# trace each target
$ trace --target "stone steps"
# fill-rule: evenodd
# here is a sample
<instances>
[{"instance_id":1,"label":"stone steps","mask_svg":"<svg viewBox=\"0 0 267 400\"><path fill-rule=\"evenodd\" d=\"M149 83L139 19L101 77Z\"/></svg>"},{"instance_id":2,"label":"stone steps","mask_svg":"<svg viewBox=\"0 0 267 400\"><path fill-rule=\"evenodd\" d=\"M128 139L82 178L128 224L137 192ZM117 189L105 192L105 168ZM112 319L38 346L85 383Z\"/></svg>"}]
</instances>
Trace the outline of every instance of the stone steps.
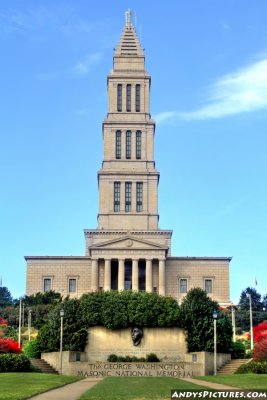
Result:
<instances>
[{"instance_id":1,"label":"stone steps","mask_svg":"<svg viewBox=\"0 0 267 400\"><path fill-rule=\"evenodd\" d=\"M241 365L245 364L250 360L246 359L235 359L230 361L226 364L219 370L217 374L219 375L226 374L234 374Z\"/></svg>"},{"instance_id":2,"label":"stone steps","mask_svg":"<svg viewBox=\"0 0 267 400\"><path fill-rule=\"evenodd\" d=\"M58 372L49 364L44 360L40 359L30 359L32 366L38 369L42 372L45 373L54 374L58 374Z\"/></svg>"}]
</instances>

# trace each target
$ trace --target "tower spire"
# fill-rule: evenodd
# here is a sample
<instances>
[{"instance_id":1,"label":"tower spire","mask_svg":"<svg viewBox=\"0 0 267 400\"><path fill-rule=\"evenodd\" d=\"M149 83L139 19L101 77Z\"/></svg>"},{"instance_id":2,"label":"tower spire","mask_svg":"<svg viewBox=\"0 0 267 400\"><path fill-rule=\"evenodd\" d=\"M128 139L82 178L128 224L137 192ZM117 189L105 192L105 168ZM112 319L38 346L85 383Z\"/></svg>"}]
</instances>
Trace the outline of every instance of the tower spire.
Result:
<instances>
[{"instance_id":1,"label":"tower spire","mask_svg":"<svg viewBox=\"0 0 267 400\"><path fill-rule=\"evenodd\" d=\"M133 25L132 22L132 10L131 12L130 7L125 13L125 23L126 27L129 27Z\"/></svg>"}]
</instances>

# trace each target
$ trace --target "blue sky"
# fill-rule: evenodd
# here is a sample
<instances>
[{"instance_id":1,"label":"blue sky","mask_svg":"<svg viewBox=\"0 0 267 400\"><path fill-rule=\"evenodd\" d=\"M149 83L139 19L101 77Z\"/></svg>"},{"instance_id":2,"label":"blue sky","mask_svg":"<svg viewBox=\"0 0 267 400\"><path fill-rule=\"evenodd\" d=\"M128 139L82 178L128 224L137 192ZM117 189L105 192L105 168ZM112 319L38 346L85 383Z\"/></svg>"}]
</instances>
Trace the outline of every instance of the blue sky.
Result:
<instances>
[{"instance_id":1,"label":"blue sky","mask_svg":"<svg viewBox=\"0 0 267 400\"><path fill-rule=\"evenodd\" d=\"M0 3L0 40L1 62L0 89L0 177L1 181L0 236L0 275L14 297L24 294L26 270L24 255L84 255L83 228L96 228L98 207L97 174L102 158L102 123L107 111L106 77L112 67L113 48L117 45L124 23L124 13L129 6L136 14L136 27L146 54L146 66L152 77L151 102L151 113L157 124L155 142L156 165L161 173L159 196L160 229L173 229L172 254L178 256L232 256L231 269L231 300L237 302L242 289L255 285L255 277L258 282L257 290L262 294L267 294L266 254L267 250L267 198L267 128L267 2L263 0L198 0L154 2L134 1L54 1L11 0Z\"/></svg>"}]
</instances>

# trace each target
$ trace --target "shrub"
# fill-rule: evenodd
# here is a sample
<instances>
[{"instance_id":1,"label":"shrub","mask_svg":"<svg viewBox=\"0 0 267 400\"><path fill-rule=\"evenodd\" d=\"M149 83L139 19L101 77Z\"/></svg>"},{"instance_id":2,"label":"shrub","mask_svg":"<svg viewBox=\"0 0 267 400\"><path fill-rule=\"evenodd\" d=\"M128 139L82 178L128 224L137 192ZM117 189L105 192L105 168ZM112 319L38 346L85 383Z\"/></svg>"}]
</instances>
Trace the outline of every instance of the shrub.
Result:
<instances>
[{"instance_id":1,"label":"shrub","mask_svg":"<svg viewBox=\"0 0 267 400\"><path fill-rule=\"evenodd\" d=\"M8 324L7 320L3 319L5 318L0 317L0 326L7 326Z\"/></svg>"},{"instance_id":2,"label":"shrub","mask_svg":"<svg viewBox=\"0 0 267 400\"><path fill-rule=\"evenodd\" d=\"M248 359L254 358L253 357L253 355L254 351L250 349L248 350L246 350L245 358Z\"/></svg>"},{"instance_id":3,"label":"shrub","mask_svg":"<svg viewBox=\"0 0 267 400\"><path fill-rule=\"evenodd\" d=\"M256 343L254 348L253 357L254 361L267 361L267 338L263 338L257 343Z\"/></svg>"},{"instance_id":4,"label":"shrub","mask_svg":"<svg viewBox=\"0 0 267 400\"><path fill-rule=\"evenodd\" d=\"M219 310L219 306L218 303L210 299L205 291L199 288L194 288L189 291L183 300L180 309L182 327L186 330L187 352L205 351L212 352L214 345L214 326L212 314L214 310ZM219 318L217 322L217 348L218 352L230 352L230 350L232 339L232 326L229 318L226 314L219 313Z\"/></svg>"},{"instance_id":5,"label":"shrub","mask_svg":"<svg viewBox=\"0 0 267 400\"><path fill-rule=\"evenodd\" d=\"M110 354L107 359L108 362L117 362L118 356L114 354Z\"/></svg>"},{"instance_id":6,"label":"shrub","mask_svg":"<svg viewBox=\"0 0 267 400\"><path fill-rule=\"evenodd\" d=\"M146 361L149 362L160 362L160 360L157 356L156 354L152 353L148 354L146 356Z\"/></svg>"},{"instance_id":7,"label":"shrub","mask_svg":"<svg viewBox=\"0 0 267 400\"><path fill-rule=\"evenodd\" d=\"M253 337L255 342L259 342L263 339L267 339L267 322L265 321L257 325L253 328Z\"/></svg>"},{"instance_id":8,"label":"shrub","mask_svg":"<svg viewBox=\"0 0 267 400\"><path fill-rule=\"evenodd\" d=\"M122 357L124 356L118 356L115 354L110 354L107 359L108 362L158 362L160 361L156 354L152 353L149 354L144 357L128 356Z\"/></svg>"},{"instance_id":9,"label":"shrub","mask_svg":"<svg viewBox=\"0 0 267 400\"><path fill-rule=\"evenodd\" d=\"M163 297L155 293L124 291L121 292L111 291L109 292L95 292L83 295L80 300L66 298L62 303L56 304L49 314L48 321L40 328L37 340L38 348L41 352L45 352L58 351L59 347L60 329L60 321L59 312L62 307L65 313L64 318L63 341L63 350L83 351L85 347L88 335L88 328L95 325L104 326L109 329L118 329L136 326L149 327L159 326L161 327L180 326L180 311L179 306L176 300L170 297Z\"/></svg>"},{"instance_id":10,"label":"shrub","mask_svg":"<svg viewBox=\"0 0 267 400\"><path fill-rule=\"evenodd\" d=\"M27 357L32 358L40 358L40 355L41 353L39 349L38 343L36 339L29 341L25 344L23 348L23 352Z\"/></svg>"},{"instance_id":11,"label":"shrub","mask_svg":"<svg viewBox=\"0 0 267 400\"><path fill-rule=\"evenodd\" d=\"M31 366L29 358L23 354L0 354L0 372L26 372L31 370Z\"/></svg>"},{"instance_id":12,"label":"shrub","mask_svg":"<svg viewBox=\"0 0 267 400\"><path fill-rule=\"evenodd\" d=\"M231 350L231 358L234 359L238 359L245 358L246 352L246 350L244 344L240 341L235 341L237 342L232 342L230 352Z\"/></svg>"},{"instance_id":13,"label":"shrub","mask_svg":"<svg viewBox=\"0 0 267 400\"><path fill-rule=\"evenodd\" d=\"M22 351L20 346L18 342L14 341L13 339L5 338L1 338L0 341L0 353L21 353Z\"/></svg>"},{"instance_id":14,"label":"shrub","mask_svg":"<svg viewBox=\"0 0 267 400\"><path fill-rule=\"evenodd\" d=\"M239 374L245 374L249 373L262 374L267 374L267 361L257 362L256 361L252 361L239 367L237 371L234 373Z\"/></svg>"}]
</instances>

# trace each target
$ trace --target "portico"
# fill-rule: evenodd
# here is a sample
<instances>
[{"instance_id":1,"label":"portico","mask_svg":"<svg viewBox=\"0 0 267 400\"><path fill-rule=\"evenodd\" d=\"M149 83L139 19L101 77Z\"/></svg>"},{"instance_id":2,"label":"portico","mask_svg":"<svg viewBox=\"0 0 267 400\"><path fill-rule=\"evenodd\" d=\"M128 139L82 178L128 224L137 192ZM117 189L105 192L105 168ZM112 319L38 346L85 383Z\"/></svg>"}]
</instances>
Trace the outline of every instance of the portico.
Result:
<instances>
[{"instance_id":1,"label":"portico","mask_svg":"<svg viewBox=\"0 0 267 400\"><path fill-rule=\"evenodd\" d=\"M157 254L151 255L149 259L146 254L141 254L131 258L113 258L112 254L107 254L107 258L102 259L103 255L99 259L95 253L92 259L91 291L97 291L103 289L104 291L115 290L125 290L130 289L134 291L144 290L148 292L157 292L161 295L165 295L165 272L166 258L161 254L159 259ZM101 267L104 267L102 282L103 286L101 286Z\"/></svg>"}]
</instances>

